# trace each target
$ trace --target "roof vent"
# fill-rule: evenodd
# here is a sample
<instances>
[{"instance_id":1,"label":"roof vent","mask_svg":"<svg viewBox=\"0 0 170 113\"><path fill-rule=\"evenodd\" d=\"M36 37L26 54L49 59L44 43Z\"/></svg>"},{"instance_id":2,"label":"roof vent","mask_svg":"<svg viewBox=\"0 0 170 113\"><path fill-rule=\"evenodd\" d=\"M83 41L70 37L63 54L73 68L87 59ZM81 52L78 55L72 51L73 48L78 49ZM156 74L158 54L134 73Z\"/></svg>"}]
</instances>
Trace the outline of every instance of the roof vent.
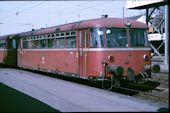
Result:
<instances>
[{"instance_id":1,"label":"roof vent","mask_svg":"<svg viewBox=\"0 0 170 113\"><path fill-rule=\"evenodd\" d=\"M108 17L107 13L106 15L102 15L102 18L107 18Z\"/></svg>"}]
</instances>

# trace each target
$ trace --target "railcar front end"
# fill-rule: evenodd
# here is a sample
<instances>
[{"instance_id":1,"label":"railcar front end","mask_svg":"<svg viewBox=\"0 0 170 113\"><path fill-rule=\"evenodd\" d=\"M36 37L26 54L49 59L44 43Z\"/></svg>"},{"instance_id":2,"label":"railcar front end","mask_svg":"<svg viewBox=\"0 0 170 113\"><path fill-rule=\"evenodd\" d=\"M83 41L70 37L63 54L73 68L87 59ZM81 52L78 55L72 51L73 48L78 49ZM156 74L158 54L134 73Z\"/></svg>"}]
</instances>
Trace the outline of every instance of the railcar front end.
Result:
<instances>
[{"instance_id":1,"label":"railcar front end","mask_svg":"<svg viewBox=\"0 0 170 113\"><path fill-rule=\"evenodd\" d=\"M151 57L150 53L151 49L150 50L149 44L147 40L147 32L145 28L129 28L131 27L125 28L109 28L105 27L107 28L95 28L91 29L90 43L90 47L88 50L88 61L90 65L88 65L89 77L90 80L95 80L99 81L108 80L112 80L116 81L116 83L127 80L127 81L131 81L135 83L142 83L146 82L146 79L151 77L151 72L159 72L160 68L159 65L151 65Z\"/></svg>"}]
</instances>

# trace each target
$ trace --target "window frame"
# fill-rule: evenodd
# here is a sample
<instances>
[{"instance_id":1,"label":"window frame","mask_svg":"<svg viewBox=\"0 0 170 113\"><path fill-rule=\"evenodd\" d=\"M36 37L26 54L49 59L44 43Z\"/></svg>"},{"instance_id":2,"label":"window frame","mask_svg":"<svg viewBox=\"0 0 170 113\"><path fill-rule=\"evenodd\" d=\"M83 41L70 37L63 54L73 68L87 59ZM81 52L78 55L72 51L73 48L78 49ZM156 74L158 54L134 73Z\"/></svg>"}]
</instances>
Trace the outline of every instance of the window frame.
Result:
<instances>
[{"instance_id":1,"label":"window frame","mask_svg":"<svg viewBox=\"0 0 170 113\"><path fill-rule=\"evenodd\" d=\"M106 43L105 30L107 28L101 27L93 27L91 28L90 29L89 36L90 34L89 42L89 47L92 48L105 48L106 47ZM92 34L91 30L94 29L102 29L103 31L103 40L104 38L103 44L105 44L101 47L92 47L91 44L91 35L92 37L91 32Z\"/></svg>"},{"instance_id":2,"label":"window frame","mask_svg":"<svg viewBox=\"0 0 170 113\"><path fill-rule=\"evenodd\" d=\"M1 39L0 42L0 45L1 45L2 43L3 46L2 47L0 46L0 47L0 49L6 49L6 40L5 39Z\"/></svg>"},{"instance_id":3,"label":"window frame","mask_svg":"<svg viewBox=\"0 0 170 113\"><path fill-rule=\"evenodd\" d=\"M122 27L106 27L105 30L105 39L106 43L105 41L106 47L107 48L128 48L129 46L129 41L128 28ZM125 30L126 34L125 32L127 40L127 41L126 45L127 43L127 46L121 47L122 46L114 47L108 47L107 39L106 32L107 29L121 29Z\"/></svg>"},{"instance_id":4,"label":"window frame","mask_svg":"<svg viewBox=\"0 0 170 113\"><path fill-rule=\"evenodd\" d=\"M149 47L149 43L148 39L147 30L146 28L130 28L128 29L129 37L129 47L134 48L145 48ZM138 47L131 46L130 32L130 29L141 30L145 31L145 34L143 35L146 35L144 41L145 39L146 46L144 43L144 46L140 47L142 46L136 46Z\"/></svg>"},{"instance_id":5,"label":"window frame","mask_svg":"<svg viewBox=\"0 0 170 113\"><path fill-rule=\"evenodd\" d=\"M36 49L40 48L41 49L46 48L76 48L77 46L77 34L76 30L67 30L69 31L65 31L50 33L38 35L29 36L23 37L22 44L22 48L25 49ZM67 47L66 43L67 39L71 39L69 38L74 38L75 42L75 44L73 44L74 46ZM44 47L41 46L41 42L42 40L46 40L45 43L46 41L46 46ZM37 39L39 42L38 46L37 48L33 48L35 47L34 44ZM49 47L49 40L50 40L53 39L53 46L51 46ZM63 38L62 44L59 42L57 42L58 39L61 39L62 40ZM28 47L29 43L28 45L29 42L33 44L32 45L31 48ZM60 43L61 45L61 47L58 46L58 47L57 46L57 43ZM66 34L67 32L67 36Z\"/></svg>"}]
</instances>

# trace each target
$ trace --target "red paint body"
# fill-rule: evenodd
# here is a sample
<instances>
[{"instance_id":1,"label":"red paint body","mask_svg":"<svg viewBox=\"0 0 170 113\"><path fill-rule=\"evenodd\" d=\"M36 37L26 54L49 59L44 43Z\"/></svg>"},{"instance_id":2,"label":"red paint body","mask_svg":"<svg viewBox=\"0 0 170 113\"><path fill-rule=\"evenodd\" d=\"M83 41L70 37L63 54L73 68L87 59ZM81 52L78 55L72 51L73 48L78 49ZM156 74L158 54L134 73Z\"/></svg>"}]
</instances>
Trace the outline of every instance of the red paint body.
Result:
<instances>
[{"instance_id":1,"label":"red paint body","mask_svg":"<svg viewBox=\"0 0 170 113\"><path fill-rule=\"evenodd\" d=\"M134 71L136 75L139 75L138 71L142 70L143 66L143 65L150 64L150 60L149 62L147 62L143 60L143 56L144 54L148 54L149 56L150 52L151 51L130 51L126 50L128 51L120 51L122 52L118 51L110 52L111 51L107 52L89 52L88 56L89 60L88 59L88 64L90 64L88 68L89 72L89 75L96 76L100 76L100 72L103 72L103 65L101 63L97 63L95 62L100 62L104 61L108 63L108 65L112 65L117 66L122 65L124 67L125 71L124 76L127 76L127 68L130 67L134 68ZM108 60L108 56L110 55L114 56L114 60L113 62L109 62ZM97 73L96 75L92 74L93 72ZM126 64L126 62L127 61L130 63ZM106 75L109 76L109 75L110 74Z\"/></svg>"},{"instance_id":2,"label":"red paint body","mask_svg":"<svg viewBox=\"0 0 170 113\"><path fill-rule=\"evenodd\" d=\"M103 62L107 63L108 66L123 66L125 72L123 76L127 76L127 68L129 67L133 68L136 75L139 75L139 71L142 70L144 65L151 65L150 56L150 52L149 47L137 48L128 47L126 48L107 48L106 46L103 48L90 48L89 43L90 45L90 29L98 27L107 28L111 27L116 28L124 28L129 29L125 24L127 19L113 18L105 18L103 19L97 19L78 22L70 24L64 25L48 28L22 33L11 35L2 36L1 39L4 39L8 37L13 37L18 36L19 42L17 50L17 59L12 59L17 61L17 66L25 68L30 68L38 70L43 69L50 72L52 71L56 72L64 72L77 75L77 77L88 79L89 76L101 77L105 76L107 77L114 76L114 74L109 74L104 72ZM58 33L57 29L61 32L69 31L73 30L76 31L76 48L54 48L22 49L22 42L24 37L35 36L52 33ZM147 25L130 19L131 24L131 28L141 28L146 29ZM0 63L2 63L7 56L4 51L0 50ZM144 61L143 57L146 53L149 57L149 61ZM112 62L108 61L108 56L114 56L114 61ZM81 39L79 38L81 34ZM85 44L86 46L82 45Z\"/></svg>"},{"instance_id":3,"label":"red paint body","mask_svg":"<svg viewBox=\"0 0 170 113\"><path fill-rule=\"evenodd\" d=\"M37 68L41 68L51 70L55 70L65 72L74 73L78 73L78 60L76 58L76 52L73 52L73 54L70 54L71 51L64 51L66 52L60 51L29 51L24 51L23 49L22 53L18 52L18 65L28 66ZM29 59L32 58L33 56L33 59ZM62 57L62 61L61 59ZM45 55L42 55L43 54Z\"/></svg>"},{"instance_id":4,"label":"red paint body","mask_svg":"<svg viewBox=\"0 0 170 113\"><path fill-rule=\"evenodd\" d=\"M18 65L31 66L29 67L41 68L51 70L55 70L63 72L67 72L72 73L79 74L79 67L81 71L80 73L82 77L94 76L101 77L104 75L102 62L105 61L110 65L118 66L121 65L125 68L125 71L124 76L127 76L127 68L130 67L134 68L134 71L136 75L139 75L138 71L142 70L144 64L145 65L149 65L150 63L150 61L147 62L143 60L143 55L146 54L149 56L150 55L150 51L103 51L86 51L87 54L86 59L86 74L88 75L85 75L85 62L84 60L80 67L79 60L83 60L86 58L77 58L76 56L78 53L78 51L65 51L67 50L61 51L57 51L57 48L55 52L55 50L53 51L46 50L42 51L25 51L23 50L21 54L18 50ZM108 60L108 56L110 55L114 56L114 60L113 62L109 62ZM85 52L83 52L83 56L85 57ZM127 64L126 62L128 61L129 63ZM108 74L107 76L112 76ZM44 56L41 54L44 53ZM32 59L29 58L33 57L32 58ZM99 73L103 72L102 73L102 74ZM62 61L61 59L62 57Z\"/></svg>"}]
</instances>

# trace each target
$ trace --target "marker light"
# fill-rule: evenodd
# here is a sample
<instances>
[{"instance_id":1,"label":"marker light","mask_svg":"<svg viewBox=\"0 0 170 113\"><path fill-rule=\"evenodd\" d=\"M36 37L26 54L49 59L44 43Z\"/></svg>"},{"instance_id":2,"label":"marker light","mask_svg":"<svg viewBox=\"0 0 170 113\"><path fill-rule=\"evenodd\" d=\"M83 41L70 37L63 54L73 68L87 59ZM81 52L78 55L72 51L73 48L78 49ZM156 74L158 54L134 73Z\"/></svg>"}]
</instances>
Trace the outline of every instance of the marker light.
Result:
<instances>
[{"instance_id":1,"label":"marker light","mask_svg":"<svg viewBox=\"0 0 170 113\"><path fill-rule=\"evenodd\" d=\"M146 53L143 57L144 60L147 61L149 60L149 58L147 54Z\"/></svg>"},{"instance_id":2,"label":"marker light","mask_svg":"<svg viewBox=\"0 0 170 113\"><path fill-rule=\"evenodd\" d=\"M108 55L108 61L113 62L114 61L114 57L110 55L109 57Z\"/></svg>"}]
</instances>

